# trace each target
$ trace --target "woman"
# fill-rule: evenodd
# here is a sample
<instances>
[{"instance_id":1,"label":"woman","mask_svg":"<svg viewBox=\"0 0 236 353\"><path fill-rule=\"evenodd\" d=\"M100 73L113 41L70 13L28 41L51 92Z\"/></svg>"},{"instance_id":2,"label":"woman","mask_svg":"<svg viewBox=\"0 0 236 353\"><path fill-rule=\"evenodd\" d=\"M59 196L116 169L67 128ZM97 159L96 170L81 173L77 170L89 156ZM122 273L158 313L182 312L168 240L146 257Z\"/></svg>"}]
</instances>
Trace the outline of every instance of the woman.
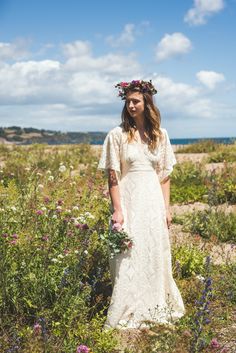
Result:
<instances>
[{"instance_id":1,"label":"woman","mask_svg":"<svg viewBox=\"0 0 236 353\"><path fill-rule=\"evenodd\" d=\"M106 322L103 328L138 328L149 327L148 322L161 323L170 323L184 315L185 310L181 295L172 276L170 244L168 230L171 223L171 217L169 209L170 183L170 174L176 161L166 129L160 127L160 114L158 109L154 104L152 95L158 92L150 81L136 80L128 83L123 81L115 86L119 89L119 96L126 101L122 113L122 123L111 130L106 136L98 168L106 170L112 206L112 222L122 224L123 228L133 240L134 244L128 252L119 254L110 261L113 290Z\"/></svg>"}]
</instances>

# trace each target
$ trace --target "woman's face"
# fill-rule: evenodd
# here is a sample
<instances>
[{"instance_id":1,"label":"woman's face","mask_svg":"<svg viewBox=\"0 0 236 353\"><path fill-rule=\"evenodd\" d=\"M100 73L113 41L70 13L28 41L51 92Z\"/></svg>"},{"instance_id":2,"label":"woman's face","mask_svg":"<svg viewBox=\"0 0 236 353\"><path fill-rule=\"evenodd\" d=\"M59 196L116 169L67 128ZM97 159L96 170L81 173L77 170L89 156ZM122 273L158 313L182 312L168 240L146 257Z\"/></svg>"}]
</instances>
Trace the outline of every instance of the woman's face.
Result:
<instances>
[{"instance_id":1,"label":"woman's face","mask_svg":"<svg viewBox=\"0 0 236 353\"><path fill-rule=\"evenodd\" d=\"M135 119L136 117L140 117L144 115L144 107L145 109L144 99L142 93L138 92L134 92L130 91L132 92L127 92L126 97L126 107L131 117Z\"/></svg>"}]
</instances>

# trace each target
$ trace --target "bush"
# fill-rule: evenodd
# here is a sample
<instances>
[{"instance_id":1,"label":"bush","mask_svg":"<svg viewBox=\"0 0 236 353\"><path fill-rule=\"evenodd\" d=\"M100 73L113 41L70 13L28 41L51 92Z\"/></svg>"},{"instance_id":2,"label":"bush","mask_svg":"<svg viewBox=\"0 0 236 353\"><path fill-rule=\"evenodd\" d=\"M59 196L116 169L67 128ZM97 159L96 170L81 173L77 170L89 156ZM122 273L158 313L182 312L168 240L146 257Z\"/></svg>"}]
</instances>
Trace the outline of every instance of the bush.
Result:
<instances>
[{"instance_id":1,"label":"bush","mask_svg":"<svg viewBox=\"0 0 236 353\"><path fill-rule=\"evenodd\" d=\"M227 241L236 242L236 215L233 213L225 214L224 212L216 210L210 208L203 211L198 211L191 213L193 214L188 214L182 217L183 230L190 232L193 234L198 234L204 238L209 239L213 236L217 238L220 241L225 242Z\"/></svg>"}]
</instances>

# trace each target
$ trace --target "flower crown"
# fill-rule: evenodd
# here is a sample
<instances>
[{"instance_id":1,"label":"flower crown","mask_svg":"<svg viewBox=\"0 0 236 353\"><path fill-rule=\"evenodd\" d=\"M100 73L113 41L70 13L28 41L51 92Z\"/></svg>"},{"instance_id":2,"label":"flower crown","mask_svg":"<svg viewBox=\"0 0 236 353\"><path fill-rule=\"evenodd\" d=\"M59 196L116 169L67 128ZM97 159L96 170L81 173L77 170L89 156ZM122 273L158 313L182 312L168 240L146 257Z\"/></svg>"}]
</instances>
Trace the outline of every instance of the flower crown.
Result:
<instances>
[{"instance_id":1,"label":"flower crown","mask_svg":"<svg viewBox=\"0 0 236 353\"><path fill-rule=\"evenodd\" d=\"M115 88L118 88L119 92L118 95L123 101L126 97L126 95L129 90L137 90L142 93L148 93L152 95L153 95L157 93L157 91L153 85L152 82L152 80L148 81L140 80L134 80L130 82L121 82L115 85Z\"/></svg>"}]
</instances>

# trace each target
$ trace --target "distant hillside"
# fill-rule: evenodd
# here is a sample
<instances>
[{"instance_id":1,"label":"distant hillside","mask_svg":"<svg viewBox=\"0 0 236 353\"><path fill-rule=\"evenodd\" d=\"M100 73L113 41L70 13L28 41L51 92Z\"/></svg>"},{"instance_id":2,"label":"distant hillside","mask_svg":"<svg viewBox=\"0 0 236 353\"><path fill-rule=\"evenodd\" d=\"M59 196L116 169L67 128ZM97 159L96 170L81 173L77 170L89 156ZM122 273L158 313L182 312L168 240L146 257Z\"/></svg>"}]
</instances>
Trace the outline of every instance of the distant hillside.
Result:
<instances>
[{"instance_id":1,"label":"distant hillside","mask_svg":"<svg viewBox=\"0 0 236 353\"><path fill-rule=\"evenodd\" d=\"M26 145L36 143L45 143L50 145L71 144L87 143L90 144L102 144L106 135L106 132L63 132L50 130L31 128L23 128L16 126L12 126L8 127L0 127L0 143L11 143L15 144Z\"/></svg>"}]
</instances>

